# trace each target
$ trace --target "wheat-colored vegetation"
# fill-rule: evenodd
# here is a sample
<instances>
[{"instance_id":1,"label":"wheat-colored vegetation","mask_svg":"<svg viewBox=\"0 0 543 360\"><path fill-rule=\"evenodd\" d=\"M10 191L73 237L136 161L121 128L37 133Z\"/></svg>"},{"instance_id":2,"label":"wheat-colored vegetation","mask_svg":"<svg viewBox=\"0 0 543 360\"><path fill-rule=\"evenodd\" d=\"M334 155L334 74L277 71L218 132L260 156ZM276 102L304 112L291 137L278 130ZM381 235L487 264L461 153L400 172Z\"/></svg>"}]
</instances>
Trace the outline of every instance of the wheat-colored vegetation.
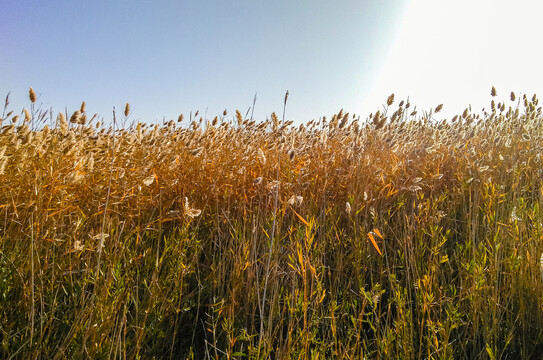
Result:
<instances>
[{"instance_id":1,"label":"wheat-colored vegetation","mask_svg":"<svg viewBox=\"0 0 543 360\"><path fill-rule=\"evenodd\" d=\"M397 104L391 95L382 109L364 120L344 112L297 126L274 115L259 123L238 112L204 120L196 114L160 125L131 124L128 104L110 128L97 123L97 115L88 120L85 104L71 114L53 114L36 106L36 94L30 89L30 109L14 115L5 101L0 139L0 358L77 359L81 358L164 359L194 358L349 359L488 359L537 358L543 351L543 289L540 260L543 251L542 182L543 119L537 98L511 96L477 115L467 110L446 122L433 120L442 106L420 115L405 100Z\"/></svg>"}]
</instances>

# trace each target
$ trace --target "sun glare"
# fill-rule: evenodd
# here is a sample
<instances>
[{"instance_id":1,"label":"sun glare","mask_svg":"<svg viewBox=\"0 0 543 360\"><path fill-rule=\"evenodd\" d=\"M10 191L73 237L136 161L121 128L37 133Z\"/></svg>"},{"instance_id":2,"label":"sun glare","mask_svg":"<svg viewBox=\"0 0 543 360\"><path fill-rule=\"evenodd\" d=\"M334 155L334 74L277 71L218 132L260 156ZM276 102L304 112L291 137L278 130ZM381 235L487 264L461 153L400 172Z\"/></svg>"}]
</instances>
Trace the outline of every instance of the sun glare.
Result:
<instances>
[{"instance_id":1,"label":"sun glare","mask_svg":"<svg viewBox=\"0 0 543 360\"><path fill-rule=\"evenodd\" d=\"M533 1L524 0L513 3L506 1L475 1L463 0L451 2L424 0L413 0L409 5L374 87L363 101L363 111L374 111L377 104L383 104L387 96L394 92L398 99L408 97L423 110L427 110L441 103L445 104L441 117L461 112L470 103L474 111L480 111L482 107L488 107L490 86L496 86L499 95L505 100L510 91L529 93L543 93L543 75L539 68L543 58L537 47L541 33L538 29L539 18L543 6Z\"/></svg>"}]
</instances>

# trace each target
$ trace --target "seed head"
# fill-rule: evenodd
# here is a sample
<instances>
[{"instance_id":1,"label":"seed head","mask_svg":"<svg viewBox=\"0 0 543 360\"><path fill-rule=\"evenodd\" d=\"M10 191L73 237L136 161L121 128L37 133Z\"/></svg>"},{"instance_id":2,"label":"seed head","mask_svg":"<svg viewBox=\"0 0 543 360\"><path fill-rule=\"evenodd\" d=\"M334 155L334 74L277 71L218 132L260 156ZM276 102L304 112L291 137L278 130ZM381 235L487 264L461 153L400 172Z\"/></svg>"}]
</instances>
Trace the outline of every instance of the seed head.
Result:
<instances>
[{"instance_id":1,"label":"seed head","mask_svg":"<svg viewBox=\"0 0 543 360\"><path fill-rule=\"evenodd\" d=\"M29 98L32 103L35 103L36 99L36 95L32 87L30 87L29 92Z\"/></svg>"},{"instance_id":2,"label":"seed head","mask_svg":"<svg viewBox=\"0 0 543 360\"><path fill-rule=\"evenodd\" d=\"M127 117L128 117L130 110L130 106L128 102L127 102L125 106L124 112L124 116Z\"/></svg>"},{"instance_id":3,"label":"seed head","mask_svg":"<svg viewBox=\"0 0 543 360\"><path fill-rule=\"evenodd\" d=\"M293 195L287 202L289 205L294 206L300 206L303 202L303 197L298 195L298 196Z\"/></svg>"},{"instance_id":4,"label":"seed head","mask_svg":"<svg viewBox=\"0 0 543 360\"><path fill-rule=\"evenodd\" d=\"M84 250L84 246L82 245L80 240L77 240L74 242L73 249L74 252L78 252Z\"/></svg>"},{"instance_id":5,"label":"seed head","mask_svg":"<svg viewBox=\"0 0 543 360\"><path fill-rule=\"evenodd\" d=\"M201 214L201 210L193 208L192 209L189 205L188 199L189 198L185 197L185 215L191 218L193 218L198 216Z\"/></svg>"},{"instance_id":6,"label":"seed head","mask_svg":"<svg viewBox=\"0 0 543 360\"><path fill-rule=\"evenodd\" d=\"M265 164L267 159L266 158L262 149L260 148L259 147L257 151L259 160L262 164Z\"/></svg>"},{"instance_id":7,"label":"seed head","mask_svg":"<svg viewBox=\"0 0 543 360\"><path fill-rule=\"evenodd\" d=\"M68 124L66 121L66 119L64 113L60 112L57 117L57 125L59 128L63 136L66 136L68 131Z\"/></svg>"},{"instance_id":8,"label":"seed head","mask_svg":"<svg viewBox=\"0 0 543 360\"><path fill-rule=\"evenodd\" d=\"M391 94L387 99L387 105L389 106L393 104L394 100L394 94Z\"/></svg>"},{"instance_id":9,"label":"seed head","mask_svg":"<svg viewBox=\"0 0 543 360\"><path fill-rule=\"evenodd\" d=\"M289 159L292 161L295 157L296 153L294 149L290 149L288 153Z\"/></svg>"},{"instance_id":10,"label":"seed head","mask_svg":"<svg viewBox=\"0 0 543 360\"><path fill-rule=\"evenodd\" d=\"M154 182L155 178L152 174L151 176L149 176L143 180L144 185L149 186Z\"/></svg>"},{"instance_id":11,"label":"seed head","mask_svg":"<svg viewBox=\"0 0 543 360\"><path fill-rule=\"evenodd\" d=\"M349 113L346 113L341 120L338 127L340 128L340 129L344 127L347 122L349 117Z\"/></svg>"},{"instance_id":12,"label":"seed head","mask_svg":"<svg viewBox=\"0 0 543 360\"><path fill-rule=\"evenodd\" d=\"M195 149L194 149L190 151L191 155L196 156L202 151L202 148L200 147Z\"/></svg>"},{"instance_id":13,"label":"seed head","mask_svg":"<svg viewBox=\"0 0 543 360\"><path fill-rule=\"evenodd\" d=\"M236 117L238 125L239 127L243 123L243 119L241 114L239 110L236 110Z\"/></svg>"},{"instance_id":14,"label":"seed head","mask_svg":"<svg viewBox=\"0 0 543 360\"><path fill-rule=\"evenodd\" d=\"M80 116L79 120L79 124L81 125L85 125L87 122L87 118L86 114L82 114L84 115Z\"/></svg>"},{"instance_id":15,"label":"seed head","mask_svg":"<svg viewBox=\"0 0 543 360\"><path fill-rule=\"evenodd\" d=\"M26 122L30 122L31 120L31 115L29 111L26 108L24 109L23 110L25 116L24 120L25 124Z\"/></svg>"},{"instance_id":16,"label":"seed head","mask_svg":"<svg viewBox=\"0 0 543 360\"><path fill-rule=\"evenodd\" d=\"M377 111L373 117L372 122L373 120L374 125L378 125L380 122L380 111Z\"/></svg>"},{"instance_id":17,"label":"seed head","mask_svg":"<svg viewBox=\"0 0 543 360\"><path fill-rule=\"evenodd\" d=\"M492 86L491 91L491 96L493 97L497 96L497 92L494 86Z\"/></svg>"},{"instance_id":18,"label":"seed head","mask_svg":"<svg viewBox=\"0 0 543 360\"><path fill-rule=\"evenodd\" d=\"M81 117L81 112L78 110L74 112L70 118L70 120L68 120L72 123L78 123L79 119L80 115Z\"/></svg>"},{"instance_id":19,"label":"seed head","mask_svg":"<svg viewBox=\"0 0 543 360\"><path fill-rule=\"evenodd\" d=\"M22 144L25 145L31 142L32 140L32 132L28 131L22 138Z\"/></svg>"}]
</instances>

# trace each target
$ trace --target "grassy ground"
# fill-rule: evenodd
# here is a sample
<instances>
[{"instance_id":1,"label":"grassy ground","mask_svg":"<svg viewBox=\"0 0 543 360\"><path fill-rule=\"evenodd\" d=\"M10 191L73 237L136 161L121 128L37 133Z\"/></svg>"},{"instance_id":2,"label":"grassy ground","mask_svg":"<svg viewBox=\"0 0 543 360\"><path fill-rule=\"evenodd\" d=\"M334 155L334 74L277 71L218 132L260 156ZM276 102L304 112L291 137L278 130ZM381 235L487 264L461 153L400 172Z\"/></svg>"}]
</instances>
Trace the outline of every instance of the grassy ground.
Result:
<instances>
[{"instance_id":1,"label":"grassy ground","mask_svg":"<svg viewBox=\"0 0 543 360\"><path fill-rule=\"evenodd\" d=\"M296 127L274 115L263 123L244 118L239 112L210 120L194 117L156 126L129 123L129 108L115 118L116 127L108 128L87 117L85 106L69 117L61 113L56 119L36 108L30 93L30 108L14 118L6 101L0 140L0 358L69 359L89 358L166 359L172 358L373 359L497 359L538 358L543 351L543 289L540 257L543 252L542 181L543 120L537 98L509 96L505 102L494 97L488 110L477 115L468 110L445 123L433 120L440 109L417 115L410 104L389 98L382 110L364 120L345 113Z\"/></svg>"}]
</instances>

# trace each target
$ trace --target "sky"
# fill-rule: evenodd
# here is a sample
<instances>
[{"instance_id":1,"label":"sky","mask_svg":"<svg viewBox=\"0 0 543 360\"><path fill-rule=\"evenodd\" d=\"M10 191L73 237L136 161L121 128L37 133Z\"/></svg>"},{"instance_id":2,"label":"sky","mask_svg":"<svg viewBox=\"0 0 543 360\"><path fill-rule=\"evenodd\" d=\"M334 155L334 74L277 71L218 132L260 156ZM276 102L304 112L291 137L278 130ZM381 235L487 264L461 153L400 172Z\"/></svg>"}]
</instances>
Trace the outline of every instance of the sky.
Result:
<instances>
[{"instance_id":1,"label":"sky","mask_svg":"<svg viewBox=\"0 0 543 360\"><path fill-rule=\"evenodd\" d=\"M489 104L491 87L496 86L500 99L507 100L510 92L543 94L543 51L538 48L543 31L537 25L543 9L539 1L469 0L357 0L276 0L114 1L98 0L90 2L67 0L0 0L0 94L2 98L10 92L10 110L17 112L29 106L28 87L33 86L42 109L73 112L85 101L87 112L100 114L105 122L111 121L113 107L119 115L128 101L132 107L129 121L159 123L198 111L209 120L227 110L231 117L238 108L244 115L257 95L254 118L262 121L274 111L281 115L285 91L290 91L285 118L299 123L335 114L341 109L365 117L383 106L389 94L395 93L398 100L407 98L422 111L444 103L443 117L452 116L471 104L476 111Z\"/></svg>"},{"instance_id":2,"label":"sky","mask_svg":"<svg viewBox=\"0 0 543 360\"><path fill-rule=\"evenodd\" d=\"M483 107L489 110L491 98L490 92L493 85L498 91L498 101L506 101L506 105L516 105L508 101L511 93L543 96L543 49L540 44L543 36L543 29L540 25L543 12L543 2L535 0L459 0L451 1L429 0L414 0L409 2L402 23L391 44L387 60L361 107L369 109L391 92L403 98L409 97L413 105L422 110L428 110L443 102L444 108L437 118L450 118L470 105L474 112L480 113Z\"/></svg>"}]
</instances>

